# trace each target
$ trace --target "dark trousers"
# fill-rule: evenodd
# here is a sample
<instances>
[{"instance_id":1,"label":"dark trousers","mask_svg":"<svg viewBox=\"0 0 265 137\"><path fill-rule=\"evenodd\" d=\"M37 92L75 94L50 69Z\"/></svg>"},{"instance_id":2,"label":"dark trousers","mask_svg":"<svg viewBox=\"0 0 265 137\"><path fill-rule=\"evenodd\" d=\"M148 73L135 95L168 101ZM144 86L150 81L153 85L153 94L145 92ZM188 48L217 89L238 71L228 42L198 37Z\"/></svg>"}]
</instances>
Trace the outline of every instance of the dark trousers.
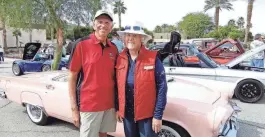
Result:
<instances>
[{"instance_id":1,"label":"dark trousers","mask_svg":"<svg viewBox=\"0 0 265 137\"><path fill-rule=\"evenodd\" d=\"M123 121L124 127L125 136L128 137L158 137L158 135L153 131L152 126L152 118L150 118L142 120L135 122L133 117L125 117Z\"/></svg>"},{"instance_id":2,"label":"dark trousers","mask_svg":"<svg viewBox=\"0 0 265 137\"><path fill-rule=\"evenodd\" d=\"M4 57L3 52L0 52L0 61L3 61L4 63Z\"/></svg>"}]
</instances>

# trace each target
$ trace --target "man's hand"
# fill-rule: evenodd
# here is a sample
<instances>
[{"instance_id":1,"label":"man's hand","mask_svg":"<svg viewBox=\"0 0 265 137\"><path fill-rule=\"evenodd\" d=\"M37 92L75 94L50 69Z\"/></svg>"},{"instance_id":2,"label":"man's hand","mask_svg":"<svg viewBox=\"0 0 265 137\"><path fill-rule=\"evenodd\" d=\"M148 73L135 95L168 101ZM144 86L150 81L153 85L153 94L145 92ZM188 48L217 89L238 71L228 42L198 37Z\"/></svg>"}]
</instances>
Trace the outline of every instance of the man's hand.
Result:
<instances>
[{"instance_id":1,"label":"man's hand","mask_svg":"<svg viewBox=\"0 0 265 137\"><path fill-rule=\"evenodd\" d=\"M78 110L77 109L73 109L75 110L72 110L72 117L74 125L79 128L80 126L80 115Z\"/></svg>"},{"instance_id":2,"label":"man's hand","mask_svg":"<svg viewBox=\"0 0 265 137\"><path fill-rule=\"evenodd\" d=\"M152 123L152 128L154 132L155 130L155 133L157 133L161 130L162 124L162 120L160 120L153 118Z\"/></svg>"},{"instance_id":3,"label":"man's hand","mask_svg":"<svg viewBox=\"0 0 265 137\"><path fill-rule=\"evenodd\" d=\"M122 123L123 121L122 117L117 113L119 112L116 112L116 118L118 122Z\"/></svg>"}]
</instances>

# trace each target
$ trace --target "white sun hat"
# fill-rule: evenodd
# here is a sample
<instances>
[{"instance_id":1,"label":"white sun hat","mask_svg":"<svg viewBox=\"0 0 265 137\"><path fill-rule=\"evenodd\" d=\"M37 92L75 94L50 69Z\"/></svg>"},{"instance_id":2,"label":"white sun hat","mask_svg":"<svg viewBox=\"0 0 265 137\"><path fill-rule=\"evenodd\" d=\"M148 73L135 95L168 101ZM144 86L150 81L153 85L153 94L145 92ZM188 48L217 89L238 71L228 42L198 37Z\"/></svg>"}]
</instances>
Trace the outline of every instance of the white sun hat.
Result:
<instances>
[{"instance_id":1,"label":"white sun hat","mask_svg":"<svg viewBox=\"0 0 265 137\"><path fill-rule=\"evenodd\" d=\"M145 43L151 39L152 39L152 36L149 35L144 32L143 25L139 22L135 22L131 24L126 26L125 26L124 30L125 29L124 31L117 31L117 33L118 33L120 37L124 37L124 34L127 33L135 34L139 34L144 36L144 43Z\"/></svg>"}]
</instances>

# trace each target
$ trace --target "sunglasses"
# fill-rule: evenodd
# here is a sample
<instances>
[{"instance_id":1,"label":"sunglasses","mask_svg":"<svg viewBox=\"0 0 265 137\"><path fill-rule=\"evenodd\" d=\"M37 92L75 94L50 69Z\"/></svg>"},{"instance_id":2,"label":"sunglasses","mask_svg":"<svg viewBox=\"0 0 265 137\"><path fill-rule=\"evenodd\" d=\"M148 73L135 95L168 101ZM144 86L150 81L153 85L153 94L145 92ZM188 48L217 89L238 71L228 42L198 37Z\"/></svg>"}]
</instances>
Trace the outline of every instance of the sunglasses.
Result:
<instances>
[{"instance_id":1,"label":"sunglasses","mask_svg":"<svg viewBox=\"0 0 265 137\"><path fill-rule=\"evenodd\" d=\"M143 30L143 28L139 26L131 26L133 27L129 26L125 26L125 30L131 30L131 27L134 31L138 31Z\"/></svg>"}]
</instances>

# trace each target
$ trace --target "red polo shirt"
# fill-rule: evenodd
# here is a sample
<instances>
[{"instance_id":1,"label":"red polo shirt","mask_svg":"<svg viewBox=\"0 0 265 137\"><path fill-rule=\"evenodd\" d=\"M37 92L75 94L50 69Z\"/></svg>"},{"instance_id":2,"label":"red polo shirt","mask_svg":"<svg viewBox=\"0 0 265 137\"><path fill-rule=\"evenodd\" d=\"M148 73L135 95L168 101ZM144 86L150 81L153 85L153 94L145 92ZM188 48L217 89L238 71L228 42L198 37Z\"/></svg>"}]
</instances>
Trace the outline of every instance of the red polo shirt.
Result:
<instances>
[{"instance_id":1,"label":"red polo shirt","mask_svg":"<svg viewBox=\"0 0 265 137\"><path fill-rule=\"evenodd\" d=\"M115 70L114 70L116 58L118 54L118 51L115 45L108 40L105 46L99 42L93 32L89 37L78 42L74 49L72 57L69 66L69 70L74 72L78 72L82 71L83 77L81 81L80 94L80 112L91 112L102 111L107 110L114 107L114 74Z\"/></svg>"}]
</instances>

